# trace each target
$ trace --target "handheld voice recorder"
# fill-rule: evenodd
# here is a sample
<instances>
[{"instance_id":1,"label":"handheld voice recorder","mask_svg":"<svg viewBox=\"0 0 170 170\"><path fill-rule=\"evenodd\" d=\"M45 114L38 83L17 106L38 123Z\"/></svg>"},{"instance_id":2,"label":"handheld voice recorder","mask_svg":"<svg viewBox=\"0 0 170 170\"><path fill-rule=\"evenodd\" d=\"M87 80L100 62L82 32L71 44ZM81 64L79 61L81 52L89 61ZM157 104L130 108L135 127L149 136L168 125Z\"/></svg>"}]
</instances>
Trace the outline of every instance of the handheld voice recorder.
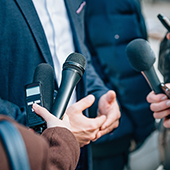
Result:
<instances>
[{"instance_id":1,"label":"handheld voice recorder","mask_svg":"<svg viewBox=\"0 0 170 170\"><path fill-rule=\"evenodd\" d=\"M42 86L41 82L36 82L38 83L32 83L25 86L26 106L27 120L28 126L36 131L36 132L41 133L46 127L46 123L44 119L40 116L35 113L32 107L33 104L36 103L41 106L43 106L43 101Z\"/></svg>"}]
</instances>

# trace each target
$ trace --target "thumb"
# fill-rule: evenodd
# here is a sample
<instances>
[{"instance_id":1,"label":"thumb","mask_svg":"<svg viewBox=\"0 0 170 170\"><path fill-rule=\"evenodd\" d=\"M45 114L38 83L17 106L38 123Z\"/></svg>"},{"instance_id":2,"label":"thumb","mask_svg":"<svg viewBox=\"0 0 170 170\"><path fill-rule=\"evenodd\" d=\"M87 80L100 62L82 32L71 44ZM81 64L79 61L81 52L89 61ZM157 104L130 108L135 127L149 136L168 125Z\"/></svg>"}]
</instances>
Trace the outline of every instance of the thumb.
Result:
<instances>
[{"instance_id":1,"label":"thumb","mask_svg":"<svg viewBox=\"0 0 170 170\"><path fill-rule=\"evenodd\" d=\"M170 39L170 33L167 34L167 39Z\"/></svg>"},{"instance_id":2,"label":"thumb","mask_svg":"<svg viewBox=\"0 0 170 170\"><path fill-rule=\"evenodd\" d=\"M95 98L93 95L89 95L85 97L74 104L67 109L70 110L74 108L76 108L76 110L82 111L88 108L94 103Z\"/></svg>"},{"instance_id":3,"label":"thumb","mask_svg":"<svg viewBox=\"0 0 170 170\"><path fill-rule=\"evenodd\" d=\"M116 97L116 93L112 90L109 90L106 94L106 99L108 102L110 104L115 101Z\"/></svg>"}]
</instances>

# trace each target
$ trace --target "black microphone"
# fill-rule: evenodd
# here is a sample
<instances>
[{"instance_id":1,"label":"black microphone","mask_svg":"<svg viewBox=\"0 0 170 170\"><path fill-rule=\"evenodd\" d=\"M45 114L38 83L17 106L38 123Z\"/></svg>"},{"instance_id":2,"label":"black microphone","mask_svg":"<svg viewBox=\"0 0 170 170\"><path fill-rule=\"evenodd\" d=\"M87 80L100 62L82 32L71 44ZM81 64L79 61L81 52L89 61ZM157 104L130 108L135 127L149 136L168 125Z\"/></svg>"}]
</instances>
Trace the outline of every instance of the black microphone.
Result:
<instances>
[{"instance_id":1,"label":"black microphone","mask_svg":"<svg viewBox=\"0 0 170 170\"><path fill-rule=\"evenodd\" d=\"M52 112L56 117L61 119L65 111L69 101L74 88L77 84L83 75L85 70L86 62L86 60L84 56L78 53L71 53L67 58L64 64L63 63L62 77L61 84L59 88L58 93L56 97L55 101L53 105Z\"/></svg>"},{"instance_id":2,"label":"black microphone","mask_svg":"<svg viewBox=\"0 0 170 170\"><path fill-rule=\"evenodd\" d=\"M33 83L40 82L41 82L42 86L43 102L43 107L44 107L49 111L51 112L54 100L54 71L52 66L46 63L42 63L38 65L35 70L33 79Z\"/></svg>"},{"instance_id":3,"label":"black microphone","mask_svg":"<svg viewBox=\"0 0 170 170\"><path fill-rule=\"evenodd\" d=\"M142 73L153 91L157 94L163 92L160 86L160 81L156 73L153 65L156 59L153 51L150 46L149 42L143 39L139 38L133 40L127 45L126 49L126 53L129 61L132 67L137 71Z\"/></svg>"}]
</instances>

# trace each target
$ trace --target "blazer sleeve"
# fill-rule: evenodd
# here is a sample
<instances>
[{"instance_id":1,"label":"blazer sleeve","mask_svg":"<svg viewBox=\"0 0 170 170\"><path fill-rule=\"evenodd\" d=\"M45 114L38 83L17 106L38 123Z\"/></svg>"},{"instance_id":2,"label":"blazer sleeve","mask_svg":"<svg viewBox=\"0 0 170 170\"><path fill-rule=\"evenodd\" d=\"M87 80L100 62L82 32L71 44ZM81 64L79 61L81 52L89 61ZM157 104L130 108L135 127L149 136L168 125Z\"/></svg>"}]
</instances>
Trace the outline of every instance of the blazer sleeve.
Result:
<instances>
[{"instance_id":1,"label":"blazer sleeve","mask_svg":"<svg viewBox=\"0 0 170 170\"><path fill-rule=\"evenodd\" d=\"M13 103L6 100L3 100L1 97L0 99L0 116L1 114L4 115L8 116L12 119L16 120L17 122L21 124L26 125L26 112L25 107L20 108L20 107Z\"/></svg>"}]
</instances>

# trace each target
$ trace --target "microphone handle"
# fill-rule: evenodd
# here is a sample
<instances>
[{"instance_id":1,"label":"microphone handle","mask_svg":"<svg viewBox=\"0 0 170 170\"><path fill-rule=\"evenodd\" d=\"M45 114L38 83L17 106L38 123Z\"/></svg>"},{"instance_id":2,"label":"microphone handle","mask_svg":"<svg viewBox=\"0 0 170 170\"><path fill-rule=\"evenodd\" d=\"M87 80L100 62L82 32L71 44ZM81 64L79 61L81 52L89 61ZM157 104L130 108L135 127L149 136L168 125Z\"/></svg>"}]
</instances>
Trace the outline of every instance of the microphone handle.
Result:
<instances>
[{"instance_id":1,"label":"microphone handle","mask_svg":"<svg viewBox=\"0 0 170 170\"><path fill-rule=\"evenodd\" d=\"M163 93L163 91L160 86L161 83L157 75L153 66L148 70L142 71L142 73L147 81L151 88L156 94Z\"/></svg>"},{"instance_id":2,"label":"microphone handle","mask_svg":"<svg viewBox=\"0 0 170 170\"><path fill-rule=\"evenodd\" d=\"M67 68L69 69L63 70L62 75L62 79L61 84L56 97L54 104L53 103L52 114L54 115L58 118L61 119L64 114L66 109L71 96L74 88L80 79L81 77L76 70L71 69Z\"/></svg>"},{"instance_id":3,"label":"microphone handle","mask_svg":"<svg viewBox=\"0 0 170 170\"><path fill-rule=\"evenodd\" d=\"M144 71L142 71L142 73L148 82L148 83L153 91L155 92L155 94L163 93L167 95L163 89L161 87L161 83L157 75L153 66L148 70ZM166 116L167 120L168 119L170 118L170 115Z\"/></svg>"}]
</instances>

